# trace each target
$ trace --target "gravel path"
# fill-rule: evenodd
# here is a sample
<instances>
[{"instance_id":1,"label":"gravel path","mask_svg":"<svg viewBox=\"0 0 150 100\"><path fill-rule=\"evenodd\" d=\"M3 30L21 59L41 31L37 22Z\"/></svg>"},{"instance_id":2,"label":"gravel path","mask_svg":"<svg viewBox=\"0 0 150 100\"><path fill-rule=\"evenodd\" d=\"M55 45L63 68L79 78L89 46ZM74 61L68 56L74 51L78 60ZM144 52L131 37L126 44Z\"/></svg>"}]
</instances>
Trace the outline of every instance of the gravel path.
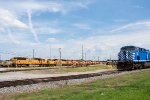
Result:
<instances>
[{"instance_id":1,"label":"gravel path","mask_svg":"<svg viewBox=\"0 0 150 100\"><path fill-rule=\"evenodd\" d=\"M23 86L9 87L0 88L0 94L12 94L16 93L31 92L37 90L45 89L47 88L51 88L62 87L68 85L73 85L77 84L75 85L79 84L93 81L99 79L103 79L112 77L120 75L127 73L128 72L122 72L124 73L109 75L99 76L87 78L79 79L64 80L60 81L48 82L44 82L36 84L24 85Z\"/></svg>"},{"instance_id":2,"label":"gravel path","mask_svg":"<svg viewBox=\"0 0 150 100\"><path fill-rule=\"evenodd\" d=\"M84 72L71 72L60 74L46 74L42 73L41 75L41 73L37 74L28 73L22 72L14 72L0 73L0 81L12 81L16 80L29 79L37 78L52 77L65 76L74 75L83 74L92 73L96 73L111 70L109 69L105 69L103 70L90 71Z\"/></svg>"},{"instance_id":3,"label":"gravel path","mask_svg":"<svg viewBox=\"0 0 150 100\"><path fill-rule=\"evenodd\" d=\"M140 71L142 70L137 70L135 71L124 72L117 74L108 75L100 76L92 77L88 78L78 79L65 80L52 82L44 82L36 84L25 85L21 86L11 87L0 88L0 97L1 95L0 100L2 96L3 99L5 96L12 94L11 95L13 94L27 92L31 92L44 89L51 88L56 88L63 87L67 85L75 85L83 83L91 82L95 80L104 79L118 76L130 73L135 73ZM145 70L150 70L150 69L142 69Z\"/></svg>"},{"instance_id":4,"label":"gravel path","mask_svg":"<svg viewBox=\"0 0 150 100\"><path fill-rule=\"evenodd\" d=\"M0 71L5 71L7 69L5 68L0 68Z\"/></svg>"}]
</instances>

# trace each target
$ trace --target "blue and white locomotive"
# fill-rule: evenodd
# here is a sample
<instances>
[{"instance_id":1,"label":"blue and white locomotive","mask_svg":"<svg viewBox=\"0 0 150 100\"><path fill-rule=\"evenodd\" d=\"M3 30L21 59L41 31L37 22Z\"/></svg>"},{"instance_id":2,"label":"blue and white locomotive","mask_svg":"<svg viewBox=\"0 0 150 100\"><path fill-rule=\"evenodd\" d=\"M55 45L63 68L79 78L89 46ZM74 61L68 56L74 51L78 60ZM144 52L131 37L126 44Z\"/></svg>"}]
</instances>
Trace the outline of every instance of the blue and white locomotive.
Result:
<instances>
[{"instance_id":1,"label":"blue and white locomotive","mask_svg":"<svg viewBox=\"0 0 150 100\"><path fill-rule=\"evenodd\" d=\"M149 67L150 63L150 51L144 48L142 48L134 46L125 46L121 48L119 54L118 52L118 56L117 69L122 70L128 70L139 69Z\"/></svg>"}]
</instances>

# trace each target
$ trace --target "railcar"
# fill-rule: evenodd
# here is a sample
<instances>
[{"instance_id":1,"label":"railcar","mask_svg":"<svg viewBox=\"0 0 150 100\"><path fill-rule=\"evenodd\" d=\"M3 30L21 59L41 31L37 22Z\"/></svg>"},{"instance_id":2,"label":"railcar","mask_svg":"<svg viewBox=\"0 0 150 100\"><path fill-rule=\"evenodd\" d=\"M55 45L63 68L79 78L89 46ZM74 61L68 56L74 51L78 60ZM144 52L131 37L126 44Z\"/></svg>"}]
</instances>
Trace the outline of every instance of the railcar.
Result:
<instances>
[{"instance_id":1,"label":"railcar","mask_svg":"<svg viewBox=\"0 0 150 100\"><path fill-rule=\"evenodd\" d=\"M36 66L37 67L41 65L42 61L42 59L40 58L32 58L34 59L29 59L28 62L29 66Z\"/></svg>"},{"instance_id":2,"label":"railcar","mask_svg":"<svg viewBox=\"0 0 150 100\"><path fill-rule=\"evenodd\" d=\"M29 59L24 57L13 57L15 58L11 58L10 60L12 63L11 62L9 66L16 67L25 66L29 66L30 62L29 64Z\"/></svg>"},{"instance_id":3,"label":"railcar","mask_svg":"<svg viewBox=\"0 0 150 100\"><path fill-rule=\"evenodd\" d=\"M150 63L150 51L144 48L142 48L134 46L125 46L121 48L119 54L118 52L118 56L117 69L122 70L127 70L140 69L149 67Z\"/></svg>"},{"instance_id":4,"label":"railcar","mask_svg":"<svg viewBox=\"0 0 150 100\"><path fill-rule=\"evenodd\" d=\"M73 66L73 60L67 60L67 66Z\"/></svg>"},{"instance_id":5,"label":"railcar","mask_svg":"<svg viewBox=\"0 0 150 100\"><path fill-rule=\"evenodd\" d=\"M34 59L30 59L30 63L31 61L30 66L36 66L43 67L48 66L47 60L46 59L38 58L32 58Z\"/></svg>"},{"instance_id":6,"label":"railcar","mask_svg":"<svg viewBox=\"0 0 150 100\"><path fill-rule=\"evenodd\" d=\"M67 60L63 59L60 60L60 65L64 66L68 66L68 64Z\"/></svg>"},{"instance_id":7,"label":"railcar","mask_svg":"<svg viewBox=\"0 0 150 100\"><path fill-rule=\"evenodd\" d=\"M77 67L81 67L85 66L85 61L81 60L76 60L76 65Z\"/></svg>"},{"instance_id":8,"label":"railcar","mask_svg":"<svg viewBox=\"0 0 150 100\"><path fill-rule=\"evenodd\" d=\"M55 59L49 59L47 60L48 66L56 66L57 63Z\"/></svg>"},{"instance_id":9,"label":"railcar","mask_svg":"<svg viewBox=\"0 0 150 100\"><path fill-rule=\"evenodd\" d=\"M0 62L0 66L5 67L32 67L30 66L38 67L42 67L55 66L59 65L64 66L74 66L79 67L91 65L98 64L101 62L92 61L78 60L70 60L60 59L62 60L58 59L49 59L35 58L29 59L31 58L21 57L12 57L14 58L9 59L11 60L5 61Z\"/></svg>"}]
</instances>

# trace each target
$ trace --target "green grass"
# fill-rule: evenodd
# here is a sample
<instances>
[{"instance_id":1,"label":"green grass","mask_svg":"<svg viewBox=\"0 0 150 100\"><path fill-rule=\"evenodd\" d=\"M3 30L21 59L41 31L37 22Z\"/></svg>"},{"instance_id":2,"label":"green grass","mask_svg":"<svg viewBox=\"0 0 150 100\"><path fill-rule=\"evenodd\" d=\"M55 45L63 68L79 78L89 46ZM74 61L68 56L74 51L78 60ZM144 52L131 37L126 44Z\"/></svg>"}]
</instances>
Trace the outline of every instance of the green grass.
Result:
<instances>
[{"instance_id":1,"label":"green grass","mask_svg":"<svg viewBox=\"0 0 150 100\"><path fill-rule=\"evenodd\" d=\"M61 88L51 89L47 89L36 92L30 93L24 93L16 95L10 98L14 98L16 100L150 100L150 70L146 70L148 71L144 71L128 74L124 75L113 78L106 79L94 81L94 82L78 85L68 86Z\"/></svg>"},{"instance_id":2,"label":"green grass","mask_svg":"<svg viewBox=\"0 0 150 100\"><path fill-rule=\"evenodd\" d=\"M102 65L94 65L94 66L80 67L70 67L66 68L68 67L63 67L61 66L54 69L39 70L27 71L25 72L28 73L52 73L50 74L55 73L60 73L73 72L83 72L92 71L104 69L110 69L110 66Z\"/></svg>"},{"instance_id":3,"label":"green grass","mask_svg":"<svg viewBox=\"0 0 150 100\"><path fill-rule=\"evenodd\" d=\"M47 72L80 72L91 71L103 69L109 69L110 66L104 65L93 65L93 66L79 67L66 67L62 66L48 67L29 67L15 68L9 68L5 70L9 72L10 70L10 72L13 71L24 71L39 70L43 70Z\"/></svg>"},{"instance_id":4,"label":"green grass","mask_svg":"<svg viewBox=\"0 0 150 100\"><path fill-rule=\"evenodd\" d=\"M61 67L57 69L54 69L56 73L57 72L82 72L91 71L104 69L108 69L109 67L105 65L94 65L94 66L80 67L66 68ZM52 69L48 70L51 71L51 70Z\"/></svg>"}]
</instances>

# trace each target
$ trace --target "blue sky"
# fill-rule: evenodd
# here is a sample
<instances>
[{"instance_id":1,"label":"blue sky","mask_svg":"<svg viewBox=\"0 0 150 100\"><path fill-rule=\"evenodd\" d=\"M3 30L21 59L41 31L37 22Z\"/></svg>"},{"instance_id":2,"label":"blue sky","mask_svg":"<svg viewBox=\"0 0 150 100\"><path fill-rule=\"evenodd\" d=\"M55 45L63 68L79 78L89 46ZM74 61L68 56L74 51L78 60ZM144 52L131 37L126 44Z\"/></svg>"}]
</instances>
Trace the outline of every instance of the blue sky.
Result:
<instances>
[{"instance_id":1,"label":"blue sky","mask_svg":"<svg viewBox=\"0 0 150 100\"><path fill-rule=\"evenodd\" d=\"M58 48L62 48L62 57L66 59L81 59L81 48L84 44L84 53L86 53L86 59L96 60L99 56L101 60L105 60L109 58L117 59L117 54L122 46L129 45L133 45L143 47L150 49L149 41L150 33L150 15L149 11L150 7L150 0L23 0L7 0L7 2L4 0L0 0L0 48L0 54L2 59L8 59L15 56L22 56L32 58L32 50L35 49L36 57L49 58L50 56L50 47L51 49L51 58L59 58Z\"/></svg>"}]
</instances>

